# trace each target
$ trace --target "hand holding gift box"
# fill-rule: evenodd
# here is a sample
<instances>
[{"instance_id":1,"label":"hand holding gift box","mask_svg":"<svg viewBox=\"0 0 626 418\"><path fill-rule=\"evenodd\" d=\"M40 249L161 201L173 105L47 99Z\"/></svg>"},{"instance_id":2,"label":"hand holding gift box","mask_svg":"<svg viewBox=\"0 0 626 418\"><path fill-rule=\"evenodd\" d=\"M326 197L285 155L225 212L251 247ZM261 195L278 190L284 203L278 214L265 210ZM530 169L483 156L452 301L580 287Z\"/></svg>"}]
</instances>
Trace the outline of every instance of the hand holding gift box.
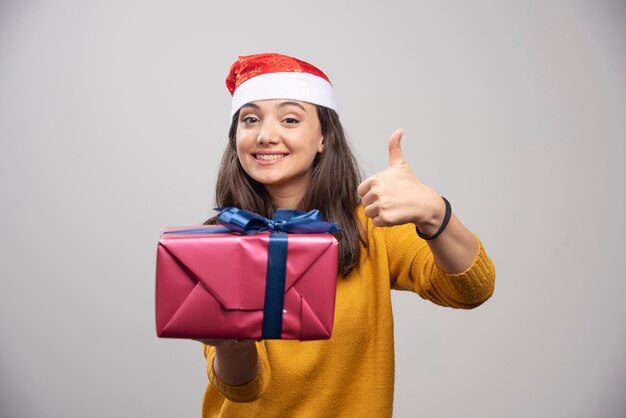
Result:
<instances>
[{"instance_id":1,"label":"hand holding gift box","mask_svg":"<svg viewBox=\"0 0 626 418\"><path fill-rule=\"evenodd\" d=\"M338 242L330 232L339 231L335 224L322 221L319 211L304 212L279 209L272 220L235 208L222 209L218 218L224 226L168 228L164 231L158 245L156 283L156 323L158 337L206 339L224 338L233 339L249 339L272 338L305 340L330 338L333 324L338 258Z\"/></svg>"}]
</instances>

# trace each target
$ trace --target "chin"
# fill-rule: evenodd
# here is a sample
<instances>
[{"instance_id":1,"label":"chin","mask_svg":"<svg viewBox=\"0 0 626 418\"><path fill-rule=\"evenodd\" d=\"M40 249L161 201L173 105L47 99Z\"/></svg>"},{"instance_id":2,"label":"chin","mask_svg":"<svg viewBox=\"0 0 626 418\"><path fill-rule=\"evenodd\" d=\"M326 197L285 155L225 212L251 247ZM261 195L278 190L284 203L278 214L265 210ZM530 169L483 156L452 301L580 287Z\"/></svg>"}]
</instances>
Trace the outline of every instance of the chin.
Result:
<instances>
[{"instance_id":1,"label":"chin","mask_svg":"<svg viewBox=\"0 0 626 418\"><path fill-rule=\"evenodd\" d=\"M251 176L255 181L264 186L270 186L270 187L274 186L279 186L281 183L280 179L276 179L264 177L258 177Z\"/></svg>"}]
</instances>

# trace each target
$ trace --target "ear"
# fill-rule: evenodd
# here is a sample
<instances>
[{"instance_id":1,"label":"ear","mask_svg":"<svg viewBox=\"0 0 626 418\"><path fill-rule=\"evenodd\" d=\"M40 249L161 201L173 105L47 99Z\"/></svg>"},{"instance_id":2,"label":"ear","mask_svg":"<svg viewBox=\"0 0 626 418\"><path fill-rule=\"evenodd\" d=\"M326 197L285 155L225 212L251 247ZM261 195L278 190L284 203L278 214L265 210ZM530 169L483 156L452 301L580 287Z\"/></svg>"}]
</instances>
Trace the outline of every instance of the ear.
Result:
<instances>
[{"instance_id":1,"label":"ear","mask_svg":"<svg viewBox=\"0 0 626 418\"><path fill-rule=\"evenodd\" d=\"M323 136L321 135L320 134L320 139L317 151L319 153L323 153L325 146L325 141Z\"/></svg>"}]
</instances>

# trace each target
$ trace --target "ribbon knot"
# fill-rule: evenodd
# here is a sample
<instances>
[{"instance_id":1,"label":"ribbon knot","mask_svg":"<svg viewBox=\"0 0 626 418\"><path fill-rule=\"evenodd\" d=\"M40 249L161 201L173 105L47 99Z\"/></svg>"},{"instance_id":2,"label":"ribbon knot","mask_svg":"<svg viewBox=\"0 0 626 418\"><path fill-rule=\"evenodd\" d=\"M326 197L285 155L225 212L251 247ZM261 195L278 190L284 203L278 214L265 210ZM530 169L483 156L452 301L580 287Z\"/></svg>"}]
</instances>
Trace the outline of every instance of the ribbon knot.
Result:
<instances>
[{"instance_id":1,"label":"ribbon knot","mask_svg":"<svg viewBox=\"0 0 626 418\"><path fill-rule=\"evenodd\" d=\"M269 230L274 231L280 230L280 226L284 224L286 222L284 221L275 221L271 219L267 219L266 217L267 221L267 225Z\"/></svg>"}]
</instances>

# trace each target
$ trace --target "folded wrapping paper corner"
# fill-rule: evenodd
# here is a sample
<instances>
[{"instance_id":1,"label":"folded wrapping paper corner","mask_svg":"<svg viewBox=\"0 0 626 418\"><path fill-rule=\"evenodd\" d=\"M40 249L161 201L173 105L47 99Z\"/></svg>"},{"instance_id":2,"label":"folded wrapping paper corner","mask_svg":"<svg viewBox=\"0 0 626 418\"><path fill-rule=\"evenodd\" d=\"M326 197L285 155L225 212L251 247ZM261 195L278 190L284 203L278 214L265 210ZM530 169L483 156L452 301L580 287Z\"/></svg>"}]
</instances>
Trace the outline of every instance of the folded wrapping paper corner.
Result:
<instances>
[{"instance_id":1,"label":"folded wrapping paper corner","mask_svg":"<svg viewBox=\"0 0 626 418\"><path fill-rule=\"evenodd\" d=\"M209 227L168 228L163 233L157 250L157 276L156 303L157 335L161 337L184 338L274 338L307 340L330 338L333 324L337 271L338 243L330 233L319 233L321 229L332 232L337 230L336 225L320 221L321 216L292 211L288 214L279 214L269 222L259 222L260 216L234 208L220 211L220 219L229 229L217 226ZM298 231L315 232L316 227L318 233L285 233L282 231ZM300 225L291 220L300 216ZM287 215L287 220L279 218Z\"/></svg>"}]
</instances>

